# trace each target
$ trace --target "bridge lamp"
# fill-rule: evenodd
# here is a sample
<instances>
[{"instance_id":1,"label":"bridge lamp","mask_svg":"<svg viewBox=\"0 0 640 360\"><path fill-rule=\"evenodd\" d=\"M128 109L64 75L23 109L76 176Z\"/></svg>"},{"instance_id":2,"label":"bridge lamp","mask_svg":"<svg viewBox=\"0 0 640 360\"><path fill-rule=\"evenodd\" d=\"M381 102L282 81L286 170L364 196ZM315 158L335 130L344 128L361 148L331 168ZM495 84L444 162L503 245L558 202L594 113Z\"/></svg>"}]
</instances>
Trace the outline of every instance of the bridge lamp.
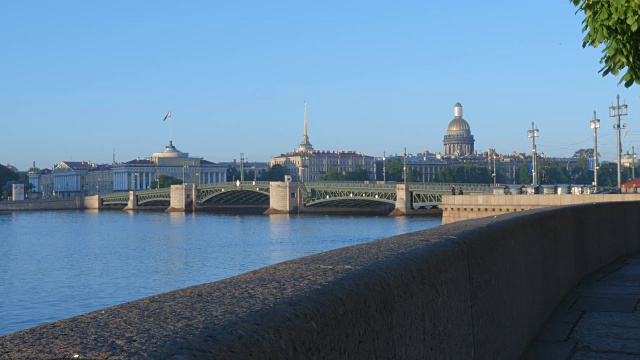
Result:
<instances>
[{"instance_id":1,"label":"bridge lamp","mask_svg":"<svg viewBox=\"0 0 640 360\"><path fill-rule=\"evenodd\" d=\"M596 119L596 112L594 109L594 113L593 120L590 121L590 126L592 130L593 128L594 134L594 161L593 165L594 169L593 168L594 174L594 181L593 183L594 187L594 191L597 191L598 182L597 175L597 166L598 163L597 158L597 130L600 126L600 119Z\"/></svg>"},{"instance_id":2,"label":"bridge lamp","mask_svg":"<svg viewBox=\"0 0 640 360\"><path fill-rule=\"evenodd\" d=\"M626 104L620 105L619 100L619 93L616 97L617 101L617 106L609 106L610 113L609 117L616 117L617 121L613 128L617 130L617 170L618 192L621 188L621 146L620 131L621 127L620 122L620 117L628 115L627 111L628 107ZM622 128L626 128L626 124L623 124Z\"/></svg>"},{"instance_id":3,"label":"bridge lamp","mask_svg":"<svg viewBox=\"0 0 640 360\"><path fill-rule=\"evenodd\" d=\"M532 139L532 179L533 185L538 185L537 162L537 158L535 141L535 137L539 137L539 130L535 128L534 123L533 121L531 130L528 130L528 137Z\"/></svg>"}]
</instances>

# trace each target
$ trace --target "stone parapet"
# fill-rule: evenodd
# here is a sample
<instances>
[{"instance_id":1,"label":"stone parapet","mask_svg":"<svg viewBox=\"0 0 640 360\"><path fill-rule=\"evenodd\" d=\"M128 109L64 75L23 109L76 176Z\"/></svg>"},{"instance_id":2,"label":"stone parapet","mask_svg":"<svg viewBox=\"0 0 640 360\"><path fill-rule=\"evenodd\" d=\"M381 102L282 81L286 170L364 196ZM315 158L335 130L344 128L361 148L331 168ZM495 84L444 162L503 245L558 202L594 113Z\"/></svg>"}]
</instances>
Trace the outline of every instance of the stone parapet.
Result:
<instances>
[{"instance_id":1,"label":"stone parapet","mask_svg":"<svg viewBox=\"0 0 640 360\"><path fill-rule=\"evenodd\" d=\"M627 194L584 194L578 195L564 194L560 195L556 194L541 195L543 194L529 195L493 195L489 194L453 196L454 195L443 195L441 207L443 212L442 223L446 224L458 221L500 215L508 213L524 211L549 207L606 202L635 201L640 201L640 194L632 193Z\"/></svg>"},{"instance_id":2,"label":"stone parapet","mask_svg":"<svg viewBox=\"0 0 640 360\"><path fill-rule=\"evenodd\" d=\"M76 198L52 199L48 199L46 200L40 199L17 201L0 201L0 211L28 211L51 210L80 210L85 208L84 197L74 197Z\"/></svg>"}]
</instances>

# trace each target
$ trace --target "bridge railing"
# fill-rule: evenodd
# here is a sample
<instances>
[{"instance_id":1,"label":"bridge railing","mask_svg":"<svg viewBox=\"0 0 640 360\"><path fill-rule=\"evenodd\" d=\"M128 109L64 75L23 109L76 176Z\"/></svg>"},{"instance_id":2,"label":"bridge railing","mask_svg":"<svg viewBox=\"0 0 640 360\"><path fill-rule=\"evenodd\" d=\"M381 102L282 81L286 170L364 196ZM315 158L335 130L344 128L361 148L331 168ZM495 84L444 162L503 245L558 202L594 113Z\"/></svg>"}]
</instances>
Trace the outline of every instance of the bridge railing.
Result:
<instances>
[{"instance_id":1,"label":"bridge railing","mask_svg":"<svg viewBox=\"0 0 640 360\"><path fill-rule=\"evenodd\" d=\"M336 187L343 188L347 187L352 188L367 188L388 189L395 189L397 184L369 184L362 182L305 182L304 184L309 187Z\"/></svg>"},{"instance_id":2,"label":"bridge railing","mask_svg":"<svg viewBox=\"0 0 640 360\"><path fill-rule=\"evenodd\" d=\"M445 191L450 191L452 183L408 183L410 190L422 190ZM488 192L491 186L489 184L467 183L454 183L456 190L461 188L465 191L484 191Z\"/></svg>"},{"instance_id":3,"label":"bridge railing","mask_svg":"<svg viewBox=\"0 0 640 360\"><path fill-rule=\"evenodd\" d=\"M230 188L239 186L237 182L221 182L223 183L208 184L204 184L197 186L200 188L212 188L219 187ZM252 186L265 187L269 187L270 182L268 181L244 181L239 183L241 187L244 186Z\"/></svg>"}]
</instances>

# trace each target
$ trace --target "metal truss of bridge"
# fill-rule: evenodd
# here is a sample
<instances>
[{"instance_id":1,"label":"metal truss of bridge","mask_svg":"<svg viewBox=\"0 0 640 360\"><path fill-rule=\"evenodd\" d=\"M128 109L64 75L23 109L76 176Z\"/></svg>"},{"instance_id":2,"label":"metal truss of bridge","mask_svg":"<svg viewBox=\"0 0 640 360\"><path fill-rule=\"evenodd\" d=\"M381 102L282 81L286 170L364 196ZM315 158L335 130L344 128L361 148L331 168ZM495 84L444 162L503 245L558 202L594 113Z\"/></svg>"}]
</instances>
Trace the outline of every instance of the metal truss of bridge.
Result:
<instances>
[{"instance_id":1,"label":"metal truss of bridge","mask_svg":"<svg viewBox=\"0 0 640 360\"><path fill-rule=\"evenodd\" d=\"M299 184L297 199L299 206L305 208L362 208L397 204L400 186L410 197L409 208L436 206L442 204L442 195L450 194L450 184L435 184L409 183L406 188L397 184L368 184L360 182L308 182ZM201 208L221 206L252 205L268 206L273 201L270 182L229 182L196 186L192 184L188 185L193 187L193 194L185 193L184 197L189 198L193 196L194 208ZM152 206L167 206L171 205L172 189L166 188L133 192L108 194L100 197L100 206L125 206L129 209ZM467 193L473 192L478 193L488 192L489 188L488 184L457 184L458 188L462 186Z\"/></svg>"},{"instance_id":2,"label":"metal truss of bridge","mask_svg":"<svg viewBox=\"0 0 640 360\"><path fill-rule=\"evenodd\" d=\"M199 205L257 205L262 204L269 205L269 200L270 182L260 182L227 183L204 185L200 186L197 191L197 201Z\"/></svg>"}]
</instances>

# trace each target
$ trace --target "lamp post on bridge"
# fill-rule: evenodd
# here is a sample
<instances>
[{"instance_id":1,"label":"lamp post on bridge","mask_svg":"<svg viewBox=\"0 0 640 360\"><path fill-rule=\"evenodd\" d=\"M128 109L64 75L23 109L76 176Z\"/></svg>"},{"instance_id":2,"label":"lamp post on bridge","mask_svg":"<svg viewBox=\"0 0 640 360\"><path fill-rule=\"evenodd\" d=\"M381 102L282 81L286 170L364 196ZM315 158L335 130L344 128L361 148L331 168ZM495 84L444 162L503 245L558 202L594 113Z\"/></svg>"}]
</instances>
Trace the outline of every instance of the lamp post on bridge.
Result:
<instances>
[{"instance_id":1,"label":"lamp post on bridge","mask_svg":"<svg viewBox=\"0 0 640 360\"><path fill-rule=\"evenodd\" d=\"M244 153L241 153L240 156L240 181L241 183L244 182Z\"/></svg>"},{"instance_id":2,"label":"lamp post on bridge","mask_svg":"<svg viewBox=\"0 0 640 360\"><path fill-rule=\"evenodd\" d=\"M590 122L590 127L593 129L594 133L594 152L593 150L594 156L593 166L594 176L594 183L593 181L594 188L594 192L597 191L598 184L597 171L598 166L597 147L597 130L600 126L600 119L597 119L596 115L596 111L594 109L593 118Z\"/></svg>"},{"instance_id":3,"label":"lamp post on bridge","mask_svg":"<svg viewBox=\"0 0 640 360\"><path fill-rule=\"evenodd\" d=\"M528 130L528 137L532 139L532 172L533 184L531 185L538 185L537 162L537 158L535 141L535 137L539 137L539 130L535 128L534 123L533 121L531 130Z\"/></svg>"},{"instance_id":4,"label":"lamp post on bridge","mask_svg":"<svg viewBox=\"0 0 640 360\"><path fill-rule=\"evenodd\" d=\"M404 148L403 161L403 177L404 183L406 186L407 180L407 168L406 164L407 158L406 147Z\"/></svg>"},{"instance_id":5,"label":"lamp post on bridge","mask_svg":"<svg viewBox=\"0 0 640 360\"><path fill-rule=\"evenodd\" d=\"M620 105L619 101L620 97L618 93L616 97L617 101L617 106L609 106L610 113L609 117L616 117L617 121L612 127L617 130L617 187L619 193L621 190L621 145L620 132L621 126L620 121L621 121L620 117L628 115L627 111L628 107L626 104ZM622 124L622 128L626 128L626 124Z\"/></svg>"},{"instance_id":6,"label":"lamp post on bridge","mask_svg":"<svg viewBox=\"0 0 640 360\"><path fill-rule=\"evenodd\" d=\"M383 181L386 185L386 152L387 151L383 152Z\"/></svg>"}]
</instances>

